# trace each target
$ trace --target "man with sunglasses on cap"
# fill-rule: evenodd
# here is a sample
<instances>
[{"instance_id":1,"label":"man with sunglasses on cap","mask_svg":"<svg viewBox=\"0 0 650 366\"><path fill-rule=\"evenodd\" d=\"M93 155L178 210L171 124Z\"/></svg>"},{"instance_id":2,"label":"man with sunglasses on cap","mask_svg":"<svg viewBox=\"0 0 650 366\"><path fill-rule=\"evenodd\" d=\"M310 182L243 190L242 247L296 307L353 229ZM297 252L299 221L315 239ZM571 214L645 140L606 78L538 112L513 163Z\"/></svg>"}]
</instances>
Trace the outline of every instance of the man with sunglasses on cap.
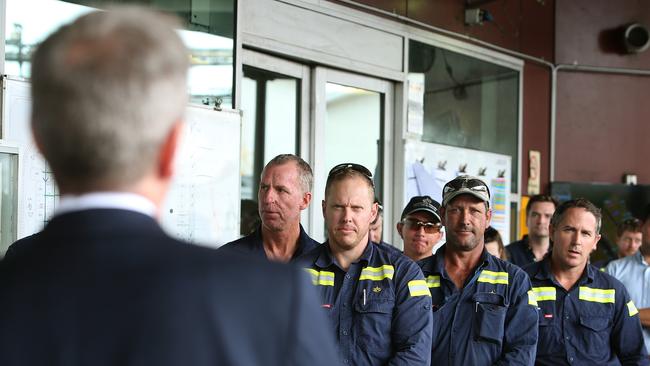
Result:
<instances>
[{"instance_id":1,"label":"man with sunglasses on cap","mask_svg":"<svg viewBox=\"0 0 650 366\"><path fill-rule=\"evenodd\" d=\"M328 175L322 207L329 239L323 244L300 258L306 263L314 284L320 292L323 310L327 312L334 329L343 363L354 365L430 365L432 323L431 298L421 271L416 264L401 254L369 241L369 227L377 213L377 205L374 201L374 186L370 171L361 165L348 163L335 166Z\"/></svg>"},{"instance_id":2,"label":"man with sunglasses on cap","mask_svg":"<svg viewBox=\"0 0 650 366\"><path fill-rule=\"evenodd\" d=\"M531 283L524 271L512 264L490 255L484 247L484 231L488 227L491 217L489 188L481 179L469 176L460 176L447 183L442 190L443 201L440 213L446 233L446 243L434 255L419 262L431 291L433 315L433 343L431 359L432 365L480 365L513 364L530 365L534 364L538 329L537 305L531 291Z\"/></svg>"},{"instance_id":3,"label":"man with sunglasses on cap","mask_svg":"<svg viewBox=\"0 0 650 366\"><path fill-rule=\"evenodd\" d=\"M441 230L442 226L439 212L440 208L440 204L428 196L416 196L411 198L402 213L400 222L396 225L397 230L404 243L404 254L416 262L433 255L433 247L441 238L442 234Z\"/></svg>"}]
</instances>

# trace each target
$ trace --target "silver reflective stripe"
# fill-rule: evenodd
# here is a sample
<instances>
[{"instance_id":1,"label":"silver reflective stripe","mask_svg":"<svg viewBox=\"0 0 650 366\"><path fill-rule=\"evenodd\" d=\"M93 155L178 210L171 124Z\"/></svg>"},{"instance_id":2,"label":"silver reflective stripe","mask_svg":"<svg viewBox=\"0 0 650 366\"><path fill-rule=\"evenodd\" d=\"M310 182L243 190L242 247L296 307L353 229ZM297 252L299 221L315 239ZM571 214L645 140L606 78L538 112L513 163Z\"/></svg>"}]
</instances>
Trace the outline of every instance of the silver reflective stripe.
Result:
<instances>
[{"instance_id":1,"label":"silver reflective stripe","mask_svg":"<svg viewBox=\"0 0 650 366\"><path fill-rule=\"evenodd\" d=\"M383 265L379 267L367 267L363 268L360 275L359 280L367 280L378 281L382 280L386 278L393 279L394 271L394 267L391 265Z\"/></svg>"},{"instance_id":2,"label":"silver reflective stripe","mask_svg":"<svg viewBox=\"0 0 650 366\"><path fill-rule=\"evenodd\" d=\"M441 285L440 280L440 276L436 275L431 275L427 277L426 281L427 285L429 288L433 288L440 287Z\"/></svg>"},{"instance_id":3,"label":"silver reflective stripe","mask_svg":"<svg viewBox=\"0 0 650 366\"><path fill-rule=\"evenodd\" d=\"M615 289L599 289L582 286L579 289L579 299L585 301L601 303L615 303Z\"/></svg>"},{"instance_id":4,"label":"silver reflective stripe","mask_svg":"<svg viewBox=\"0 0 650 366\"><path fill-rule=\"evenodd\" d=\"M334 279L335 277L333 272L327 271L318 271L314 269L308 268L304 268L311 276L313 285L330 286L334 286Z\"/></svg>"},{"instance_id":5,"label":"silver reflective stripe","mask_svg":"<svg viewBox=\"0 0 650 366\"><path fill-rule=\"evenodd\" d=\"M487 270L483 270L479 276L477 282L482 282L496 284L508 284L508 277L509 277L507 272L496 272Z\"/></svg>"}]
</instances>

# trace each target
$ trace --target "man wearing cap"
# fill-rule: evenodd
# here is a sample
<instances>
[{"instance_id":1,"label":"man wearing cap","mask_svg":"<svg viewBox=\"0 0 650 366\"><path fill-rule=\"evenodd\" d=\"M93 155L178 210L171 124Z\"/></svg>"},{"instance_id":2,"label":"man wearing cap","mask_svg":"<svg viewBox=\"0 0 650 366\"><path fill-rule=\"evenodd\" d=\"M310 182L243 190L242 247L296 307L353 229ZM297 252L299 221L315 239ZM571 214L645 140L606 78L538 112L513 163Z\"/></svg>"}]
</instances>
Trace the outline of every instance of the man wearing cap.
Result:
<instances>
[{"instance_id":1,"label":"man wearing cap","mask_svg":"<svg viewBox=\"0 0 650 366\"><path fill-rule=\"evenodd\" d=\"M481 179L469 176L460 176L447 183L443 189L443 203L440 211L447 238L446 243L434 255L419 262L425 276L432 296L433 322L433 342L431 359L432 365L481 365L510 364L533 365L535 357L538 315L529 280L524 271L514 265L490 255L484 247L484 232L491 218L489 189Z\"/></svg>"},{"instance_id":2,"label":"man wearing cap","mask_svg":"<svg viewBox=\"0 0 650 366\"><path fill-rule=\"evenodd\" d=\"M400 222L396 225L397 230L404 243L404 255L417 262L432 255L433 246L440 240L442 234L441 230L442 226L439 212L440 204L428 196L416 196L411 198L402 213Z\"/></svg>"},{"instance_id":3,"label":"man wearing cap","mask_svg":"<svg viewBox=\"0 0 650 366\"><path fill-rule=\"evenodd\" d=\"M589 264L589 256L600 238L601 211L586 199L577 199L565 202L558 207L551 219L550 229L553 246L550 253L541 261L525 267L531 279L539 308L539 336L536 365L646 365L650 363L644 345L638 311L623 285L618 280Z\"/></svg>"},{"instance_id":4,"label":"man wearing cap","mask_svg":"<svg viewBox=\"0 0 650 366\"><path fill-rule=\"evenodd\" d=\"M311 199L311 190L313 179L311 167L301 158L292 154L281 154L272 159L263 169L258 194L259 213L261 220L261 224L258 229L249 235L224 245L221 250L233 250L278 262L286 263L295 259L301 255L316 247L319 243L312 239L304 230L300 223L301 211L309 206Z\"/></svg>"},{"instance_id":5,"label":"man wearing cap","mask_svg":"<svg viewBox=\"0 0 650 366\"><path fill-rule=\"evenodd\" d=\"M629 243L619 244L619 249L620 253L633 252L632 254L611 262L606 266L606 272L622 282L628 291L635 305L639 307L639 316L643 329L643 334L646 351L650 350L650 239L650 205L647 205L642 220L627 220L618 228L624 232L619 234L619 238L627 236ZM637 234L641 234L641 243L636 252L629 248L636 246L630 242L635 241Z\"/></svg>"},{"instance_id":6,"label":"man wearing cap","mask_svg":"<svg viewBox=\"0 0 650 366\"><path fill-rule=\"evenodd\" d=\"M327 312L333 326L343 364L354 365L429 365L432 326L431 319L431 298L421 271L416 264L404 256L370 241L368 235L369 226L376 216L377 206L374 202L374 186L371 173L364 166L349 163L335 166L328 175L322 207L329 240L299 259L307 264L307 271L312 275L312 282L320 292L323 310Z\"/></svg>"}]
</instances>

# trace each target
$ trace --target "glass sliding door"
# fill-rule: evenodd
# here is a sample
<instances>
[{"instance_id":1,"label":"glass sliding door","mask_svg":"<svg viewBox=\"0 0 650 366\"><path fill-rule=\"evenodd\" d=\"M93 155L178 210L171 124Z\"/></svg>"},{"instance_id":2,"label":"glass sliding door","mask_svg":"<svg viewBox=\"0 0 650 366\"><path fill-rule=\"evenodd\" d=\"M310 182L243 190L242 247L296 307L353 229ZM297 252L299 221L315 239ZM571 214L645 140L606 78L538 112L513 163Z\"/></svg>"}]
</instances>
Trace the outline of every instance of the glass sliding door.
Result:
<instances>
[{"instance_id":1,"label":"glass sliding door","mask_svg":"<svg viewBox=\"0 0 650 366\"><path fill-rule=\"evenodd\" d=\"M300 155L305 150L301 145L302 124L308 124L308 108L303 105L307 101L305 88L309 85L308 70L305 66L248 50L243 50L243 74L241 96L241 108L243 112L241 155L241 234L245 235L255 228L259 219L257 215L257 195L262 169L267 162L279 154L288 153ZM308 156L302 156L308 162Z\"/></svg>"},{"instance_id":2,"label":"glass sliding door","mask_svg":"<svg viewBox=\"0 0 650 366\"><path fill-rule=\"evenodd\" d=\"M381 200L385 207L387 202L392 202L392 198L387 192L385 182L390 186L393 182L384 173L390 160L387 153L392 135L392 117L393 87L391 82L324 68L316 68L313 73L315 109L315 121L313 137L315 169L315 185L314 194L315 202L320 203L324 196L325 183L328 171L336 164L348 162L358 163L367 167L373 174L377 198ZM321 210L315 210L312 219L313 228L324 228L320 230L313 230L314 237L318 240L325 240L324 222ZM390 220L385 220L386 240L390 240Z\"/></svg>"}]
</instances>

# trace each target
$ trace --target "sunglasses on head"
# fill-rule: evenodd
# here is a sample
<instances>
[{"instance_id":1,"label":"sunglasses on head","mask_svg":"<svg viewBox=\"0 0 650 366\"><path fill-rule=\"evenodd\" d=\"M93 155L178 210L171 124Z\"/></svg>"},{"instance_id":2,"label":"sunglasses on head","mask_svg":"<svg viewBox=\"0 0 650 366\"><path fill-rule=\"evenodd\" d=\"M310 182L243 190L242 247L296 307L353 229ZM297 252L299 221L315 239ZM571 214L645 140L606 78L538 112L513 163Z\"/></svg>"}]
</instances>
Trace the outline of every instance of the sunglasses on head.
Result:
<instances>
[{"instance_id":1,"label":"sunglasses on head","mask_svg":"<svg viewBox=\"0 0 650 366\"><path fill-rule=\"evenodd\" d=\"M359 164L353 163L343 163L335 166L329 172L327 180L331 180L333 177L337 176L346 172L353 171L358 173L362 175L367 178L374 188L374 183L372 177L372 173L364 166Z\"/></svg>"},{"instance_id":2,"label":"sunglasses on head","mask_svg":"<svg viewBox=\"0 0 650 366\"><path fill-rule=\"evenodd\" d=\"M434 234L440 232L442 225L439 223L423 222L413 218L406 218L401 221L407 228L418 231L422 228L424 228L425 233L430 234Z\"/></svg>"},{"instance_id":3,"label":"sunglasses on head","mask_svg":"<svg viewBox=\"0 0 650 366\"><path fill-rule=\"evenodd\" d=\"M446 184L444 188L444 193L448 193L457 191L464 188L469 189L473 191L480 192L484 192L488 194L490 193L488 188L484 182L478 179L457 179L459 180L454 180Z\"/></svg>"}]
</instances>

